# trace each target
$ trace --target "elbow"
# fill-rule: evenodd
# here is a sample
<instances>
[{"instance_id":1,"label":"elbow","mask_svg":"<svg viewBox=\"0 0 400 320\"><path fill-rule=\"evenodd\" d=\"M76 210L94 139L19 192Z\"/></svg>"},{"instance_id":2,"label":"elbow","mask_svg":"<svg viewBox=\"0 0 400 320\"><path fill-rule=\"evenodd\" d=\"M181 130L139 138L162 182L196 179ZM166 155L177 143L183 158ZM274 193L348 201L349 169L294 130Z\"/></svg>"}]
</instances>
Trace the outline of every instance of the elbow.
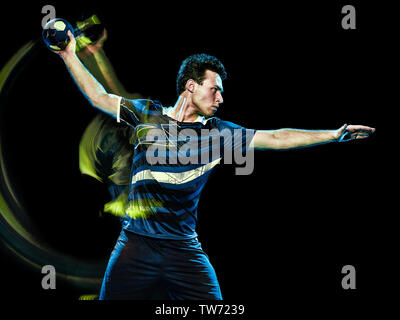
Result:
<instances>
[{"instance_id":1,"label":"elbow","mask_svg":"<svg viewBox=\"0 0 400 320\"><path fill-rule=\"evenodd\" d=\"M269 149L276 150L283 150L287 149L287 147L285 143L285 140L280 133L279 130L275 130L270 133L270 136L268 140L268 145Z\"/></svg>"},{"instance_id":2,"label":"elbow","mask_svg":"<svg viewBox=\"0 0 400 320\"><path fill-rule=\"evenodd\" d=\"M290 141L287 136L283 130L273 130L271 134L271 138L269 143L270 145L270 149L281 151L288 150L292 148Z\"/></svg>"},{"instance_id":3,"label":"elbow","mask_svg":"<svg viewBox=\"0 0 400 320\"><path fill-rule=\"evenodd\" d=\"M258 131L253 139L253 140L250 146L257 150L281 150L285 149L285 145L284 140L281 136L277 130L272 130L268 131Z\"/></svg>"}]
</instances>

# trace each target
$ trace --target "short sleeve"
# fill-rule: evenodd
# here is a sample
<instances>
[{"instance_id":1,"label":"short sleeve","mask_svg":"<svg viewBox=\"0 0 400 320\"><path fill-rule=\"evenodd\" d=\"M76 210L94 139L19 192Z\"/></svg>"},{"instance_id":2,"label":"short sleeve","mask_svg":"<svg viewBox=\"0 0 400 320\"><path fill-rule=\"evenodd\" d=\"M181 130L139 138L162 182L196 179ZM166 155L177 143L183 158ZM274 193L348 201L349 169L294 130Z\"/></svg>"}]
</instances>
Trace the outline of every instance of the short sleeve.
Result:
<instances>
[{"instance_id":1,"label":"short sleeve","mask_svg":"<svg viewBox=\"0 0 400 320\"><path fill-rule=\"evenodd\" d=\"M121 98L117 112L117 122L122 122L127 124L133 127L137 126L139 123L145 123L149 116L157 113L156 108L158 104L150 100L144 99L134 99L132 100L124 98Z\"/></svg>"},{"instance_id":2,"label":"short sleeve","mask_svg":"<svg viewBox=\"0 0 400 320\"><path fill-rule=\"evenodd\" d=\"M218 129L223 139L224 150L233 150L231 151L240 150L243 154L247 151L256 131L256 130L252 129L248 129L236 124L231 122L218 119L217 121Z\"/></svg>"}]
</instances>

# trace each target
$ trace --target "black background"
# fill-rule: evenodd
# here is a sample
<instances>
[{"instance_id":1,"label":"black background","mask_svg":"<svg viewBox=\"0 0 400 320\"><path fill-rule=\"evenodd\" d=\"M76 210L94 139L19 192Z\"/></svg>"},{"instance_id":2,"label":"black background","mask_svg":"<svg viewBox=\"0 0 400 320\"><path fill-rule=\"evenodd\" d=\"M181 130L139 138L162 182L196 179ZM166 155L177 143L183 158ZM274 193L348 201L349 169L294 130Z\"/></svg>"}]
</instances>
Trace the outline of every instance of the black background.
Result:
<instances>
[{"instance_id":1,"label":"black background","mask_svg":"<svg viewBox=\"0 0 400 320\"><path fill-rule=\"evenodd\" d=\"M191 54L203 52L217 56L225 65L229 77L224 83L224 102L217 116L249 128L260 129L294 128L313 129L336 129L345 123L369 125L377 129L376 134L367 140L282 152L256 152L253 175L237 176L233 167L222 166L214 172L201 197L198 214L199 239L215 267L226 302L246 303L254 313L281 302L290 306L298 302L311 309L322 303L330 303L338 309L387 294L395 282L389 272L393 267L394 219L395 209L389 205L395 190L388 185L394 174L390 167L393 149L385 146L383 137L389 125L386 121L394 118L394 104L390 101L392 64L390 46L391 21L383 4L378 11L376 4L333 2L329 5L313 2L138 2L81 3L69 1L13 5L2 11L1 61L2 65L26 42L41 36L42 5L51 4L56 8L56 15L73 22L89 11L96 13L107 28L109 37L104 48L126 90L162 101L164 105L172 105L176 99L175 77L182 60ZM78 144L84 129L98 111L91 108L71 79L61 60L43 46L25 66L8 94L10 101L0 120L8 168L18 193L43 237L59 251L84 259L109 256L119 231L118 223L112 217L98 214L108 195L102 184L80 175L78 167ZM66 283L57 283L57 289L45 291L40 286L42 275L2 250L2 275L7 278L1 289L7 299L61 302L76 301L83 292ZM346 4L354 4L357 14L357 30L343 30L341 8ZM341 268L350 263L357 271L357 290L343 290Z\"/></svg>"}]
</instances>

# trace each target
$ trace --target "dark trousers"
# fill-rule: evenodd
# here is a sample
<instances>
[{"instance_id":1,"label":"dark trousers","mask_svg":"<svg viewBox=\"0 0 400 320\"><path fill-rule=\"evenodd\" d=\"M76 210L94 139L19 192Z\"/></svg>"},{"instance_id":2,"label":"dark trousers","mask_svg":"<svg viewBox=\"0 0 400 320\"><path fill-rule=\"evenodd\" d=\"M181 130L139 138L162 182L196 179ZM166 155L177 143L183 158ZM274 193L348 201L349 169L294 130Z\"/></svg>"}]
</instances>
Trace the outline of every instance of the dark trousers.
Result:
<instances>
[{"instance_id":1,"label":"dark trousers","mask_svg":"<svg viewBox=\"0 0 400 320\"><path fill-rule=\"evenodd\" d=\"M143 236L123 230L110 257L101 288L100 300L107 300L112 299L123 300L127 299L134 300L162 300L166 299L181 300L223 300L216 274L206 255L197 239L185 240L166 240Z\"/></svg>"}]
</instances>

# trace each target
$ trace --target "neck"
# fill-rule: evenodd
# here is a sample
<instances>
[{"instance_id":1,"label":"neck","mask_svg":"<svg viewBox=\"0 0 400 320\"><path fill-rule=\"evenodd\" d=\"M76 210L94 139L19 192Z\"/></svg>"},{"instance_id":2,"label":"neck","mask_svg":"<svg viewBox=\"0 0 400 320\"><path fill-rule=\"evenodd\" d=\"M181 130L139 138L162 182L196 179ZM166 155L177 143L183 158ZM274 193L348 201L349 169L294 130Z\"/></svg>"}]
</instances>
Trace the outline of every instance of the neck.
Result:
<instances>
[{"instance_id":1,"label":"neck","mask_svg":"<svg viewBox=\"0 0 400 320\"><path fill-rule=\"evenodd\" d=\"M193 103L191 99L191 95L187 92L183 92L180 96L178 100L173 108L171 112L172 118L180 122L194 122L198 117L197 109Z\"/></svg>"},{"instance_id":2,"label":"neck","mask_svg":"<svg viewBox=\"0 0 400 320\"><path fill-rule=\"evenodd\" d=\"M181 119L178 121L183 122L193 122L198 118L198 114L196 113L195 108L193 105L187 105L187 106L180 116Z\"/></svg>"}]
</instances>

